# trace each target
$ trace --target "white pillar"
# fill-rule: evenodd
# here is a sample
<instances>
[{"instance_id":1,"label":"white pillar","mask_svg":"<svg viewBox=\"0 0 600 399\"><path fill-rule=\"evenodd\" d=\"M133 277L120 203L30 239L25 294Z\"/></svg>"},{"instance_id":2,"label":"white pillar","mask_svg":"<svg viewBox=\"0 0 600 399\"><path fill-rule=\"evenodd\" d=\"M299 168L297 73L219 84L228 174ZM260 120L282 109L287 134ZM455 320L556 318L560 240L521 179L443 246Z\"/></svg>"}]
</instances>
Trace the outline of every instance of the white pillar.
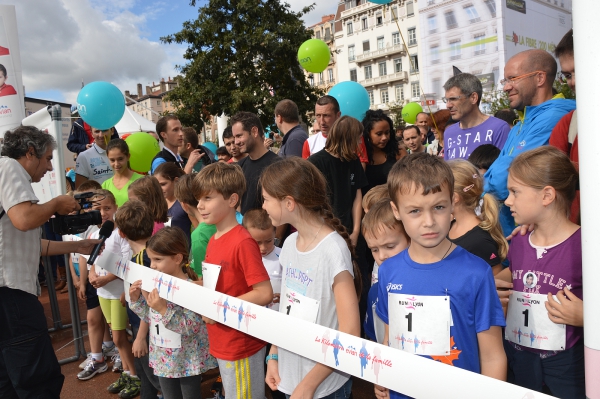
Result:
<instances>
[{"instance_id":1,"label":"white pillar","mask_svg":"<svg viewBox=\"0 0 600 399\"><path fill-rule=\"evenodd\" d=\"M573 21L577 92L579 159L581 199L582 231L584 310L584 332L586 379L586 396L591 399L600 398L600 380L599 375L600 363L600 268L597 249L600 236L600 215L597 204L600 194L600 186L596 172L600 169L600 159L597 154L597 97L598 65L600 65L600 46L589 45L600 39L600 25L597 18L600 13L600 2L592 0L573 0Z\"/></svg>"},{"instance_id":2,"label":"white pillar","mask_svg":"<svg viewBox=\"0 0 600 399\"><path fill-rule=\"evenodd\" d=\"M228 126L229 116L228 116L224 113L218 116L217 117L217 128L218 140L219 146L224 146L223 138L222 137L224 129Z\"/></svg>"}]
</instances>

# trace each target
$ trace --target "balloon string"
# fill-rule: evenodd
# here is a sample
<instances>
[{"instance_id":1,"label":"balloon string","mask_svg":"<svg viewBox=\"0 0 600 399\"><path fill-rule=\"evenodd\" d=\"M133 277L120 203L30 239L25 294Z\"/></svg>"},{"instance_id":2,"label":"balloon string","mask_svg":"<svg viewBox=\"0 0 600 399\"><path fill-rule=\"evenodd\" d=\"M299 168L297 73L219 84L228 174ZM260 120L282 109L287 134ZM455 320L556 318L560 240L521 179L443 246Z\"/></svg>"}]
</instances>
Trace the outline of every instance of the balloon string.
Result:
<instances>
[{"instance_id":1,"label":"balloon string","mask_svg":"<svg viewBox=\"0 0 600 399\"><path fill-rule=\"evenodd\" d=\"M417 72L416 73L420 90L422 94L423 98L425 98L425 104L428 110L435 129L438 130L437 124L427 100L420 82L420 72L415 68L416 64L409 54L409 61L411 64L412 70ZM400 37L405 48L408 53L408 47L399 25L397 16L393 8L390 7L392 17L397 26Z\"/></svg>"}]
</instances>

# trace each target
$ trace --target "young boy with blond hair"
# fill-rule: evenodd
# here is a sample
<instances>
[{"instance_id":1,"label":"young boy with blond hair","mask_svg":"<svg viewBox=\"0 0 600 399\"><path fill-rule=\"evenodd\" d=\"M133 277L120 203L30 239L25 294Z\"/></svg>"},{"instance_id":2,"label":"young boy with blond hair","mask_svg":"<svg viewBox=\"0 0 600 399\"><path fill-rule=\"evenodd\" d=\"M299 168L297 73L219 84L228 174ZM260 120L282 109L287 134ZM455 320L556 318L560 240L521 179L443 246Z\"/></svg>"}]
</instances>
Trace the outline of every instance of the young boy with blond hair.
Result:
<instances>
[{"instance_id":1,"label":"young boy with blond hair","mask_svg":"<svg viewBox=\"0 0 600 399\"><path fill-rule=\"evenodd\" d=\"M244 227L238 224L236 217L236 210L246 189L246 183L241 168L237 165L221 163L214 163L203 168L194 180L193 193L198 202L197 208L203 222L215 225L217 230L208 243L205 260L203 264L203 281L206 288L262 306L268 305L274 298L269 276L263 265L259 248L256 242ZM218 361L224 389L228 396L237 397L243 395L254 398L261 398L265 396L264 384L265 378L264 366L265 352L265 342L203 316L208 330L210 352Z\"/></svg>"},{"instance_id":2,"label":"young boy with blond hair","mask_svg":"<svg viewBox=\"0 0 600 399\"><path fill-rule=\"evenodd\" d=\"M369 211L362 220L362 233L375 260L372 276L371 287L368 293L367 304L367 311L363 327L367 337L382 344L384 338L385 326L379 317L375 314L375 307L378 301L378 272L379 266L386 260L398 254L409 246L410 240L405 231L402 223L395 218L391 207L389 198L383 198L371 206Z\"/></svg>"},{"instance_id":3,"label":"young boy with blond hair","mask_svg":"<svg viewBox=\"0 0 600 399\"><path fill-rule=\"evenodd\" d=\"M482 259L453 244L447 237L452 221L454 181L452 170L444 161L424 153L416 153L403 158L394 165L388 177L388 185L394 217L401 222L411 241L410 246L399 254L383 262L379 269L379 286L376 313L386 325L383 343L410 353L429 357L443 363L502 380L506 379L507 362L503 346L501 328L505 326L504 315L496 292L491 269ZM388 389L375 385L376 396L381 397L388 393ZM406 398L402 393L389 391L390 398Z\"/></svg>"}]
</instances>

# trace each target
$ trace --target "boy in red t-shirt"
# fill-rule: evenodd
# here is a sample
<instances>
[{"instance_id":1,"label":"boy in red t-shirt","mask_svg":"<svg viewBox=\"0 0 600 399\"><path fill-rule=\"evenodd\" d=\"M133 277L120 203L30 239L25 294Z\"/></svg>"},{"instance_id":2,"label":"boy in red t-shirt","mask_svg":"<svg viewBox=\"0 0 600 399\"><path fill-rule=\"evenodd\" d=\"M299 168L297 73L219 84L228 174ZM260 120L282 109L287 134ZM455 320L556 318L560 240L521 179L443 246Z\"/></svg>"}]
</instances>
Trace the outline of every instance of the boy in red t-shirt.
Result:
<instances>
[{"instance_id":1,"label":"boy in red t-shirt","mask_svg":"<svg viewBox=\"0 0 600 399\"><path fill-rule=\"evenodd\" d=\"M245 179L240 167L234 164L214 163L203 168L193 180L193 193L198 202L197 208L203 222L215 225L217 230L208 243L205 260L202 267L204 286L224 294L223 306L219 313L219 321L225 321L228 317L237 318L239 327L243 318L243 313L232 313L229 307L240 306L238 298L264 307L272 301L273 294L269 276L263 265L260 250L256 242L244 227L238 224L236 217L236 211L246 188ZM218 361L224 389L228 397L236 397L250 393L249 398L265 398L264 377L265 342L203 316L207 324L210 352Z\"/></svg>"}]
</instances>

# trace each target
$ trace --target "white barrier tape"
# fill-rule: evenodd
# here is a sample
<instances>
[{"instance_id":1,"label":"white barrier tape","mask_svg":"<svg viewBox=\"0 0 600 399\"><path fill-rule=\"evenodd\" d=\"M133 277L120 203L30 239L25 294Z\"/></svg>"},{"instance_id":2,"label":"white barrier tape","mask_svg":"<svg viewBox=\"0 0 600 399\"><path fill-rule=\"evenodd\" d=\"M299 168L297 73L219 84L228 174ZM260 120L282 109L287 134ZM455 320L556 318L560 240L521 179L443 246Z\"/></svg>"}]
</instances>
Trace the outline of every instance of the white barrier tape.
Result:
<instances>
[{"instance_id":1,"label":"white barrier tape","mask_svg":"<svg viewBox=\"0 0 600 399\"><path fill-rule=\"evenodd\" d=\"M105 252L95 261L97 265L130 283L141 280L145 288L157 288L161 297L228 326L337 370L416 398L436 398L440 397L504 399L532 399L553 398L547 395L425 358L398 350L283 314L197 285L123 259L120 254ZM334 338L338 340L343 348L333 344ZM223 318L231 313L232 317Z\"/></svg>"}]
</instances>

